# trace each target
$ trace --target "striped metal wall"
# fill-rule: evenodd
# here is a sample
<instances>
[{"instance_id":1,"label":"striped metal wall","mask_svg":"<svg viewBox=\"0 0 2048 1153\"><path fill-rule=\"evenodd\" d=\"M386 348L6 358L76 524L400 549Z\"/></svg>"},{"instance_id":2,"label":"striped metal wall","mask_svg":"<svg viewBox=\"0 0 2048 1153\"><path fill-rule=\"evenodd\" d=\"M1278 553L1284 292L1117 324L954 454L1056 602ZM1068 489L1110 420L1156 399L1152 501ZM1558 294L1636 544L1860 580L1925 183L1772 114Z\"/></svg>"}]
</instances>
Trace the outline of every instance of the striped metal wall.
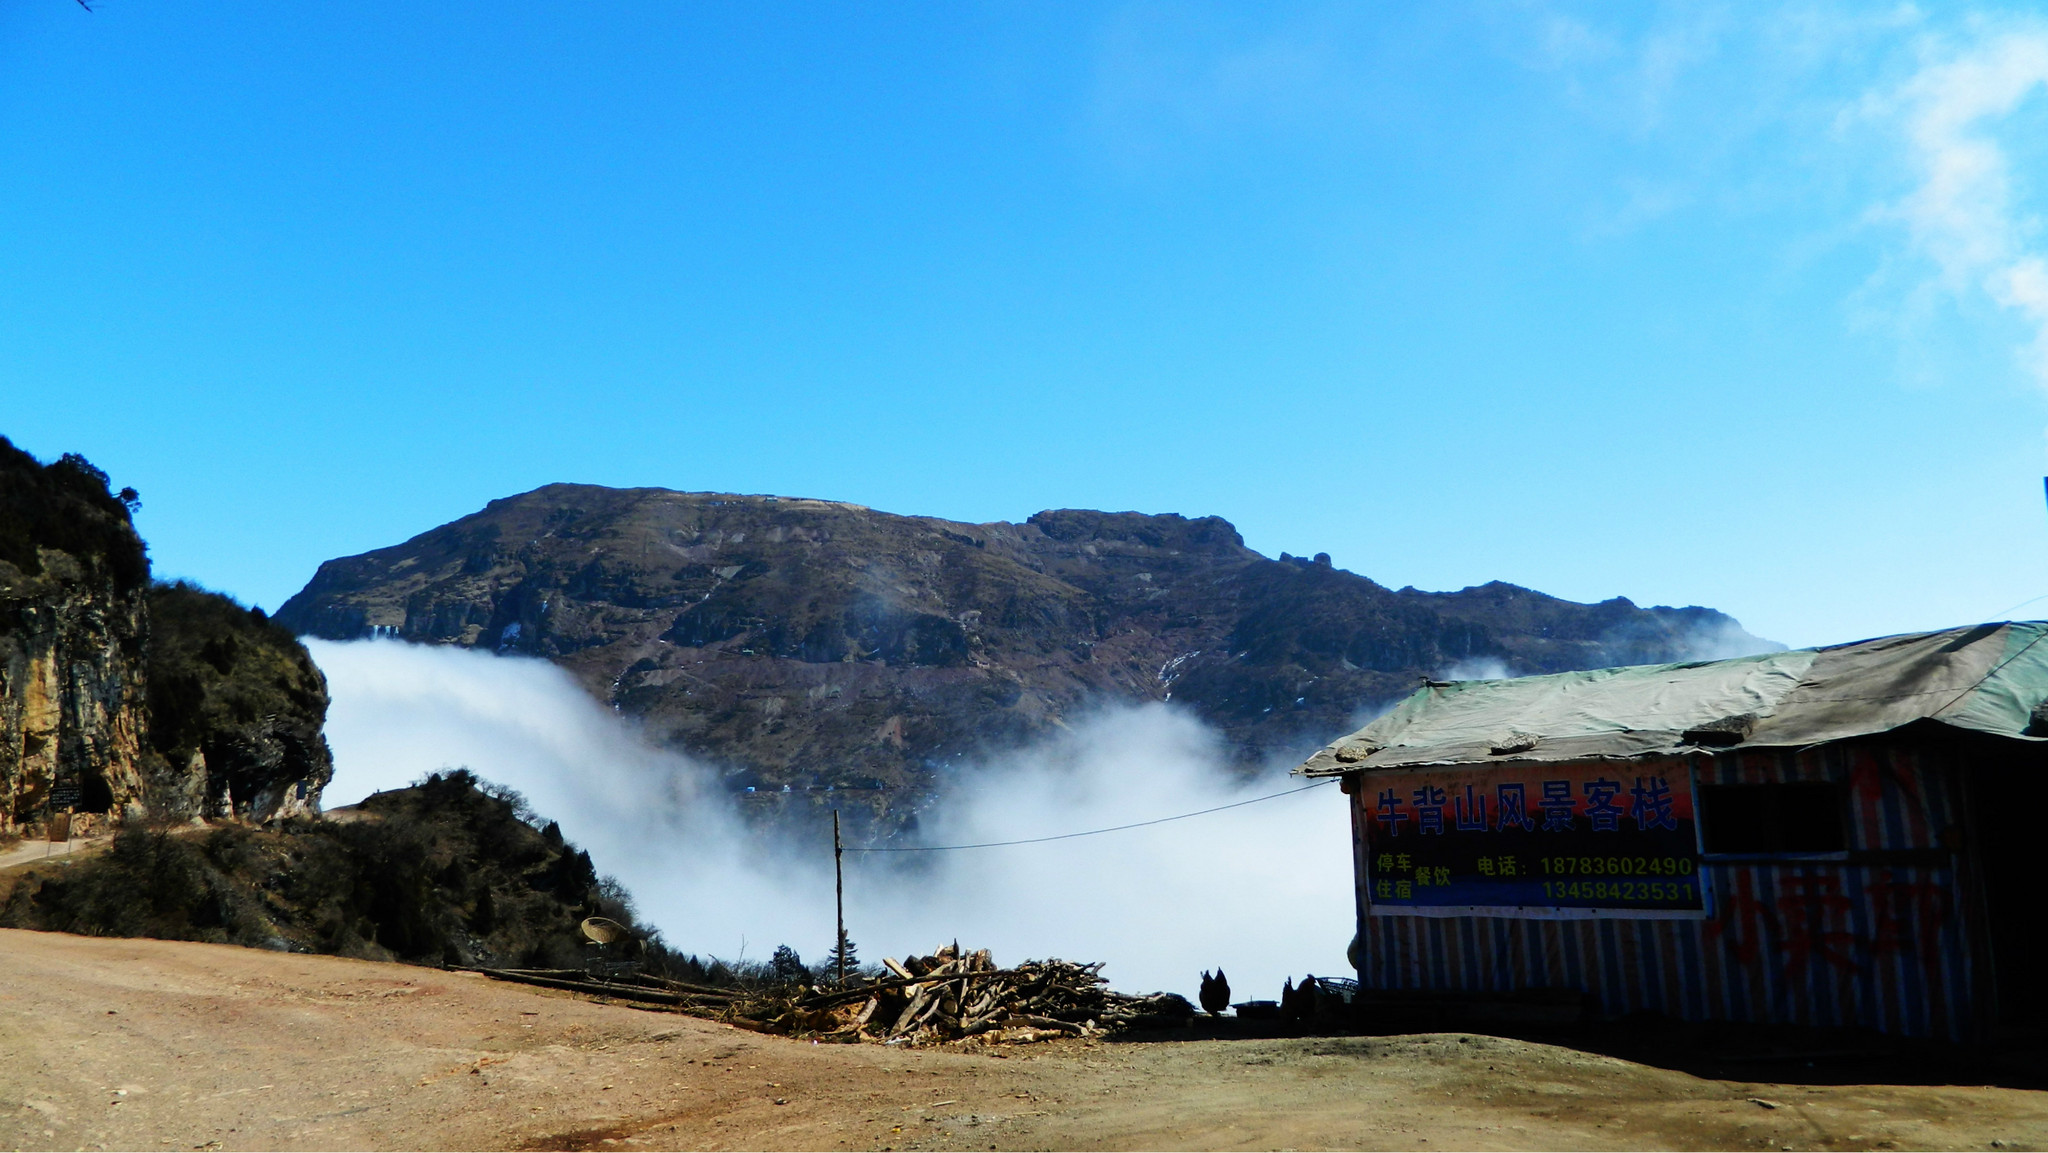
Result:
<instances>
[{"instance_id":1,"label":"striped metal wall","mask_svg":"<svg viewBox=\"0 0 2048 1153\"><path fill-rule=\"evenodd\" d=\"M1972 951L1954 859L1937 852L1906 860L1708 863L1713 907L1707 920L1368 917L1360 982L1376 990L1511 991L1534 988L1573 988L1591 994L1604 1016L1650 1011L1681 1019L1865 1027L1902 1035L1966 1039L1974 1034ZM1831 780L1849 785L1852 853L1939 849L1943 831L1961 826L1960 773L1937 751L1863 740L1796 752L1734 753L1693 759L1700 785Z\"/></svg>"}]
</instances>

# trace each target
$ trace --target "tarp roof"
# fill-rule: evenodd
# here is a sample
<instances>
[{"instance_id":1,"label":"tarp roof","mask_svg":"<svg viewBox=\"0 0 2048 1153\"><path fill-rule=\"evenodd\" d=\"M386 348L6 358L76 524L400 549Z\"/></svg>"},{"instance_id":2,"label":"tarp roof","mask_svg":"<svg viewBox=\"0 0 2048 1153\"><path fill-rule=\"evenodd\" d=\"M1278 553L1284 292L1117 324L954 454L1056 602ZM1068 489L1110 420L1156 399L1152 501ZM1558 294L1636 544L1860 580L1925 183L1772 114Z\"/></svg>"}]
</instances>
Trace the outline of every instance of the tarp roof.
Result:
<instances>
[{"instance_id":1,"label":"tarp roof","mask_svg":"<svg viewBox=\"0 0 2048 1153\"><path fill-rule=\"evenodd\" d=\"M1403 767L1628 759L1704 749L1799 747L1883 732L1924 720L2026 741L2033 710L2048 699L2048 622L2000 623L1709 662L1625 667L1499 680L1429 683L1374 722L1320 750L1295 771L1310 776Z\"/></svg>"}]
</instances>

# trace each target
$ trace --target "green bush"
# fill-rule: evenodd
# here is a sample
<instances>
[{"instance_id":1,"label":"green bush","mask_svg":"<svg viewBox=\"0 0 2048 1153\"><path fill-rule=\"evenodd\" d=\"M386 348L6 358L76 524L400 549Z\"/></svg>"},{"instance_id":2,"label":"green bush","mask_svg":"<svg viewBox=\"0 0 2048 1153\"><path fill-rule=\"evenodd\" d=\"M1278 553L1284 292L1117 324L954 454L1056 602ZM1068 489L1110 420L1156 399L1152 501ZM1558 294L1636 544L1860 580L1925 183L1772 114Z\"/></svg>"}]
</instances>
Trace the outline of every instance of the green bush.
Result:
<instances>
[{"instance_id":1,"label":"green bush","mask_svg":"<svg viewBox=\"0 0 2048 1153\"><path fill-rule=\"evenodd\" d=\"M149 564L144 545L132 527L131 508L139 503L132 489L111 493L106 474L78 454L67 454L47 467L0 436L0 558L31 577L42 572L39 548L57 549L72 555L81 565L111 581L117 593L126 595L148 581Z\"/></svg>"},{"instance_id":2,"label":"green bush","mask_svg":"<svg viewBox=\"0 0 2048 1153\"><path fill-rule=\"evenodd\" d=\"M309 788L322 788L332 775L332 759L322 733L328 700L324 678L299 640L256 608L245 608L229 597L182 582L156 584L149 589L148 699L150 744L171 765L184 766L195 751L204 753L208 779L204 784L209 803L229 794L244 807L262 790L305 781Z\"/></svg>"},{"instance_id":3,"label":"green bush","mask_svg":"<svg viewBox=\"0 0 2048 1153\"><path fill-rule=\"evenodd\" d=\"M468 770L455 770L364 801L356 820L296 819L268 828L239 825L124 830L106 854L32 873L0 904L0 925L101 935L210 941L419 963L552 968L579 967L587 959L579 922L593 914L632 924L630 903L616 882L599 879L587 853L532 826L513 801L484 790ZM657 970L708 979L700 962L671 954L650 931L642 930L612 957L638 956Z\"/></svg>"}]
</instances>

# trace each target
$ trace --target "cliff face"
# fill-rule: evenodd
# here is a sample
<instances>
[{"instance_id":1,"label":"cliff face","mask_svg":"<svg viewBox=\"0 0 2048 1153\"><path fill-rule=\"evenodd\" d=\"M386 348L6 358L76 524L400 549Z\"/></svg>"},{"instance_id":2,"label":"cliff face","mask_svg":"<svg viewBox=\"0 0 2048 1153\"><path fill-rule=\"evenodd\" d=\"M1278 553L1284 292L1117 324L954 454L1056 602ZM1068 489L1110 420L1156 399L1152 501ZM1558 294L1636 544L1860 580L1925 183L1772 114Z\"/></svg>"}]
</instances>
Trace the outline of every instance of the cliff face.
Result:
<instances>
[{"instance_id":1,"label":"cliff face","mask_svg":"<svg viewBox=\"0 0 2048 1153\"><path fill-rule=\"evenodd\" d=\"M46 467L0 437L0 833L19 833L67 811L86 826L152 814L172 819L232 815L261 819L311 810L333 769L320 730L326 707L325 685L296 638L218 595L186 586L151 586L146 551L131 522L132 490L111 494L104 474L80 457L68 456Z\"/></svg>"},{"instance_id":2,"label":"cliff face","mask_svg":"<svg viewBox=\"0 0 2048 1153\"><path fill-rule=\"evenodd\" d=\"M147 561L124 504L107 492L104 476L81 459L69 457L45 468L0 438L0 832L12 832L58 809L96 815L140 812L145 789L143 755L146 722L143 667L147 627Z\"/></svg>"},{"instance_id":3,"label":"cliff face","mask_svg":"<svg viewBox=\"0 0 2048 1153\"><path fill-rule=\"evenodd\" d=\"M0 831L10 831L50 804L92 814L135 810L142 796L142 693L135 651L145 616L140 596L117 596L70 578L76 569L62 553L48 559L45 580L9 580L14 574L0 572L0 805L5 805Z\"/></svg>"},{"instance_id":4,"label":"cliff face","mask_svg":"<svg viewBox=\"0 0 2048 1153\"><path fill-rule=\"evenodd\" d=\"M1482 662L1534 673L1772 648L1712 609L1641 609L1622 599L1584 606L1500 583L1446 594L1391 590L1318 560L1268 559L1249 549L1223 519L1059 509L1016 523L964 524L823 501L556 485L509 499L396 546L329 562L276 616L293 630L339 640L379 635L545 657L568 667L598 698L643 721L655 738L734 767L736 785L894 789L923 786L950 761L1033 736L1102 701L1175 700L1220 726L1246 761L1325 739L1365 708L1406 695L1423 677Z\"/></svg>"}]
</instances>

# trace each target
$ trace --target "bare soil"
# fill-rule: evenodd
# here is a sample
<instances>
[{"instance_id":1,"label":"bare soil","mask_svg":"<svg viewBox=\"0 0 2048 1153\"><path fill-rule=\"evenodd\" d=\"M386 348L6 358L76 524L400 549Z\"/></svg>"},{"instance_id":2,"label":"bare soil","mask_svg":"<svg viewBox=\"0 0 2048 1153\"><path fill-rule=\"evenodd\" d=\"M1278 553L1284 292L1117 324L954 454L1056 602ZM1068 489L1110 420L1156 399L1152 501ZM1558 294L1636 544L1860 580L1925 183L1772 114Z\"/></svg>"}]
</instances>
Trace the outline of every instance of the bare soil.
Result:
<instances>
[{"instance_id":1,"label":"bare soil","mask_svg":"<svg viewBox=\"0 0 2048 1153\"><path fill-rule=\"evenodd\" d=\"M413 1148L882 1149L1375 1148L1528 1149L1723 1148L2038 1148L2048 1144L2048 1092L1981 1085L1762 1083L1715 1079L1549 1045L1475 1035L1058 1043L999 1051L960 1052L814 1044L433 969L184 943L0 931L0 1144L11 1148L244 1149Z\"/></svg>"}]
</instances>

